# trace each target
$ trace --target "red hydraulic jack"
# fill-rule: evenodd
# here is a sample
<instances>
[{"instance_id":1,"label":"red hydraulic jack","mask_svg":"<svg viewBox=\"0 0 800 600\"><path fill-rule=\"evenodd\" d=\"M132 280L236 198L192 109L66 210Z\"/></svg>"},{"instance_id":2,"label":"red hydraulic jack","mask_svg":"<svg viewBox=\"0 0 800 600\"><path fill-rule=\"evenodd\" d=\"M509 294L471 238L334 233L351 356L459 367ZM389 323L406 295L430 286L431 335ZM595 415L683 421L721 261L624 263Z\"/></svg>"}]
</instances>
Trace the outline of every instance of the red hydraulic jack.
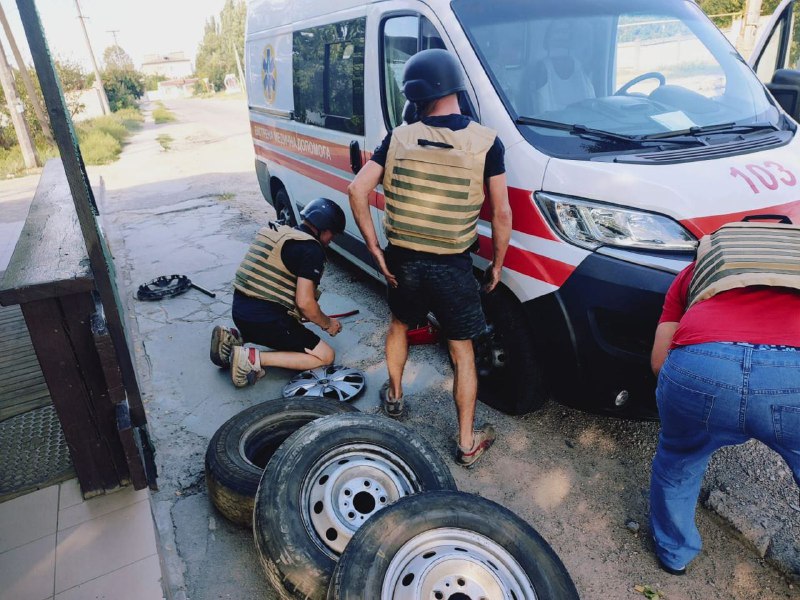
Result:
<instances>
[{"instance_id":1,"label":"red hydraulic jack","mask_svg":"<svg viewBox=\"0 0 800 600\"><path fill-rule=\"evenodd\" d=\"M440 331L438 327L429 322L427 324L421 327L407 330L407 339L409 345L416 345L435 344L439 342L439 337Z\"/></svg>"}]
</instances>

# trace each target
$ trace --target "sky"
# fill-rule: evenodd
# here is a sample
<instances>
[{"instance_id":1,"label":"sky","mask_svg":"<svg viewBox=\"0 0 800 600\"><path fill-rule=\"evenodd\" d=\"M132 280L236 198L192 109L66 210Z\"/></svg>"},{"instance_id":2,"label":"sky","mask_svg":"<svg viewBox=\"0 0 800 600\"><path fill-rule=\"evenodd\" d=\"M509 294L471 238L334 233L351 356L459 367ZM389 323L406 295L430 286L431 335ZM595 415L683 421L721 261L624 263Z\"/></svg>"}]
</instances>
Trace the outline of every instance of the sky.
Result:
<instances>
[{"instance_id":1,"label":"sky","mask_svg":"<svg viewBox=\"0 0 800 600\"><path fill-rule=\"evenodd\" d=\"M131 56L137 69L146 55L184 51L187 58L194 62L197 49L202 38L205 24L210 16L218 17L225 0L79 0L83 15L88 18L86 24L93 51L101 69L103 50L115 43L111 30L116 30L117 43ZM35 0L52 56L79 62L87 71L91 71L91 61L77 15L75 0ZM0 0L20 50L30 65L31 60L15 0ZM12 57L4 35L1 35L7 56Z\"/></svg>"}]
</instances>

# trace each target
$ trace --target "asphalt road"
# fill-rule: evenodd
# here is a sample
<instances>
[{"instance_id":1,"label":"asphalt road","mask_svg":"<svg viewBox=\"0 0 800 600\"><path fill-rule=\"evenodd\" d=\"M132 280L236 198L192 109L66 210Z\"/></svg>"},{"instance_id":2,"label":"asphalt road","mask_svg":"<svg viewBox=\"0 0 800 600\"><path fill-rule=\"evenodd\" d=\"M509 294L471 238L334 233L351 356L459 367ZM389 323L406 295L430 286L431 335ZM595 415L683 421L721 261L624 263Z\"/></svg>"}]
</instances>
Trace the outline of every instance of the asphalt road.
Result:
<instances>
[{"instance_id":1,"label":"asphalt road","mask_svg":"<svg viewBox=\"0 0 800 600\"><path fill-rule=\"evenodd\" d=\"M160 469L159 490L153 497L170 585L175 598L273 598L253 548L252 533L229 524L209 503L203 475L203 457L209 438L223 421L252 403L276 397L291 373L274 369L253 388L235 391L226 375L208 361L208 340L213 324L229 322L230 280L254 232L273 215L261 197L253 171L253 153L244 98L167 101L179 120L158 127L150 122L132 139L117 164L88 169L93 185L106 187L100 208L120 275L120 285L135 337L134 346ZM667 599L779 599L800 597L799 587L773 565L800 576L800 509L794 483L778 458L755 444L719 453L706 478L698 521L706 546L685 577L676 578L659 571L652 554L647 525L647 490L658 425L597 417L549 403L540 411L524 417L509 417L480 404L477 419L493 421L500 434L497 444L474 470L465 471L452 462L455 415L450 394L452 375L444 351L437 346L413 347L405 380L409 413L403 423L426 438L449 462L459 488L498 501L528 521L555 549L571 573L583 598L623 599L641 597L635 586L648 585L663 591ZM339 362L366 370L367 392L354 403L365 412L378 412L377 390L385 377L382 343L388 315L381 286L333 256L323 280L322 306L331 313L358 307L361 314L344 322L344 332L332 341ZM197 293L158 303L139 303L132 299L135 286L160 274L187 273L195 282L218 293L215 300ZM163 152L155 137L167 134L173 138L172 150Z\"/></svg>"}]
</instances>

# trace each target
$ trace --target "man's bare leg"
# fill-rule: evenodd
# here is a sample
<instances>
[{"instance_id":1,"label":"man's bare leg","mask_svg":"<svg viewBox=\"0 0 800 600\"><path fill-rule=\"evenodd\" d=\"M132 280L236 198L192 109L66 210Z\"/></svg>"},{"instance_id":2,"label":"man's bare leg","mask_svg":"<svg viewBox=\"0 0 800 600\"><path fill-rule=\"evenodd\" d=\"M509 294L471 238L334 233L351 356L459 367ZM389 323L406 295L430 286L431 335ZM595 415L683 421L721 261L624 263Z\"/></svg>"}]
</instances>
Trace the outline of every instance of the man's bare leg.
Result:
<instances>
[{"instance_id":1,"label":"man's bare leg","mask_svg":"<svg viewBox=\"0 0 800 600\"><path fill-rule=\"evenodd\" d=\"M448 346L454 369L454 378L453 393L457 414L459 433L459 445L466 449L472 448L474 440L473 435L475 410L477 398L477 374L475 363L473 344L471 340L448 340Z\"/></svg>"},{"instance_id":2,"label":"man's bare leg","mask_svg":"<svg viewBox=\"0 0 800 600\"><path fill-rule=\"evenodd\" d=\"M408 355L408 343L407 336L408 326L396 318L392 315L390 324L386 339L385 349L387 366L390 383L390 398L395 399L401 399L403 394L402 385L402 376Z\"/></svg>"}]
</instances>

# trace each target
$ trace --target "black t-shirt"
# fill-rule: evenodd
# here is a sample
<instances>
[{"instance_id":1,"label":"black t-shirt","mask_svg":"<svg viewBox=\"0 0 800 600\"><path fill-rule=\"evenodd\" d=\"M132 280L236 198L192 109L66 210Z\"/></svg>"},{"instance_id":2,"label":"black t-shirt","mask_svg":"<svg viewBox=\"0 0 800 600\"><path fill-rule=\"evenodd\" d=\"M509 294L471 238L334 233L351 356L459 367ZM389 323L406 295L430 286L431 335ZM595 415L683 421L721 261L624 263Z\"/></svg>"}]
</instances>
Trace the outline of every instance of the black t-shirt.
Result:
<instances>
[{"instance_id":1,"label":"black t-shirt","mask_svg":"<svg viewBox=\"0 0 800 600\"><path fill-rule=\"evenodd\" d=\"M492 146L486 154L484 169L484 179L505 173L504 155L505 149L500 139L496 137ZM427 126L448 128L454 131L465 129L471 121L468 116L456 114L441 116L423 117L422 122ZM380 145L374 151L370 159L385 168L386 159L391 139L392 132L389 132Z\"/></svg>"},{"instance_id":2,"label":"black t-shirt","mask_svg":"<svg viewBox=\"0 0 800 600\"><path fill-rule=\"evenodd\" d=\"M326 259L324 250L321 244L314 240L289 240L284 243L281 254L283 262L289 271L295 275L312 281L319 286L324 269L324 264ZM289 309L278 303L250 297L235 290L232 312L238 318L246 321L257 322L270 321L286 315ZM301 224L296 229L312 235L311 230Z\"/></svg>"}]
</instances>

